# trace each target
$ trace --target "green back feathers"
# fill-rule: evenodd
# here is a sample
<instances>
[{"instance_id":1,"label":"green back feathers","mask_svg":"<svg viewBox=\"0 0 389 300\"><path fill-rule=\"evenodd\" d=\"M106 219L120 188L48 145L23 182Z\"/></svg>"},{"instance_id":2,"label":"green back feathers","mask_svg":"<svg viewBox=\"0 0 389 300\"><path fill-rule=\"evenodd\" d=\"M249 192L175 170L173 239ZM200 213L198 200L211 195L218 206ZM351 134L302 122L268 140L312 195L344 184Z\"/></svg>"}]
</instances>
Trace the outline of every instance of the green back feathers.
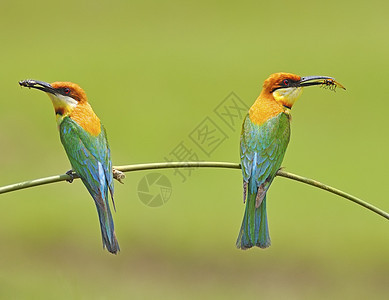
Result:
<instances>
[{"instance_id":1,"label":"green back feathers","mask_svg":"<svg viewBox=\"0 0 389 300\"><path fill-rule=\"evenodd\" d=\"M85 130L69 117L65 117L61 123L59 128L61 141L64 147L73 168L81 177L89 181L91 184L99 186L100 179L97 161L102 165L104 174L113 193L112 165L109 147L104 127L101 124L101 131L99 135L94 136L85 131Z\"/></svg>"},{"instance_id":2,"label":"green back feathers","mask_svg":"<svg viewBox=\"0 0 389 300\"><path fill-rule=\"evenodd\" d=\"M257 186L261 185L265 180L274 177L282 162L290 137L290 125L289 116L284 113L281 113L270 119L261 125L257 125L251 122L250 118L246 117L242 129L240 149L243 178L246 183L253 176L257 183ZM255 164L253 164L255 159Z\"/></svg>"}]
</instances>

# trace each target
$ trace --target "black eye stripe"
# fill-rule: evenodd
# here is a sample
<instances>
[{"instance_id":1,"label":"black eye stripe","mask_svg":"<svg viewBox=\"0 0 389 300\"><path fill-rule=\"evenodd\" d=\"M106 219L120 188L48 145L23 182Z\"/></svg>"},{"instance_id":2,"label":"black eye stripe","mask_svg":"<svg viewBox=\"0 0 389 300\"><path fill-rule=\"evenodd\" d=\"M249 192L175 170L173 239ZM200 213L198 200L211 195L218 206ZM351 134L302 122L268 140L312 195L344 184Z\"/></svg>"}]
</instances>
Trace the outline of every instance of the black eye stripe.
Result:
<instances>
[{"instance_id":1,"label":"black eye stripe","mask_svg":"<svg viewBox=\"0 0 389 300\"><path fill-rule=\"evenodd\" d=\"M279 84L280 86L280 88L287 87L295 87L299 86L299 81L295 81L287 79L285 79Z\"/></svg>"},{"instance_id":2,"label":"black eye stripe","mask_svg":"<svg viewBox=\"0 0 389 300\"><path fill-rule=\"evenodd\" d=\"M283 79L283 80L279 82L277 87L273 88L270 92L271 93L273 93L275 90L284 88L293 87L298 87L300 86L300 82L299 81L295 81L290 79Z\"/></svg>"}]
</instances>

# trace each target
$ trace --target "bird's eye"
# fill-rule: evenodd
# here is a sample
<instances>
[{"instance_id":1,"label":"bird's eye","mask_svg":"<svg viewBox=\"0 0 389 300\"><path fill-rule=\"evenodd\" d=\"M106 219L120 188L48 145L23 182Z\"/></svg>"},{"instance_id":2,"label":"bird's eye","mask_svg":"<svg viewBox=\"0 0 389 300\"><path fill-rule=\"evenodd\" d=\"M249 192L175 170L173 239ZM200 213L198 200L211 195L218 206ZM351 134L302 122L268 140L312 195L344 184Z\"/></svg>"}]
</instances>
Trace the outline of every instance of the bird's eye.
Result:
<instances>
[{"instance_id":1,"label":"bird's eye","mask_svg":"<svg viewBox=\"0 0 389 300\"><path fill-rule=\"evenodd\" d=\"M69 94L70 93L70 89L68 88L64 88L64 92L65 94Z\"/></svg>"},{"instance_id":2,"label":"bird's eye","mask_svg":"<svg viewBox=\"0 0 389 300\"><path fill-rule=\"evenodd\" d=\"M283 83L284 86L288 86L289 84L289 80L285 79L284 79L282 83Z\"/></svg>"}]
</instances>

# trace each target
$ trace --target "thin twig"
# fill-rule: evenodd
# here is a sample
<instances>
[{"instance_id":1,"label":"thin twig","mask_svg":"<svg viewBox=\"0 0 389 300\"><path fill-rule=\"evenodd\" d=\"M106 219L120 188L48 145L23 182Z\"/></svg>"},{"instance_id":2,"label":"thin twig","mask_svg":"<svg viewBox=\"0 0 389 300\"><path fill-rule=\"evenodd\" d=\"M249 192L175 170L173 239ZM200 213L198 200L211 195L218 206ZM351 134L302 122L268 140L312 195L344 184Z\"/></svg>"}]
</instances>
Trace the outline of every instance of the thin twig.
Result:
<instances>
[{"instance_id":1,"label":"thin twig","mask_svg":"<svg viewBox=\"0 0 389 300\"><path fill-rule=\"evenodd\" d=\"M205 167L214 168L221 168L240 169L240 165L236 163L224 162L168 162L164 163L156 163L138 164L114 167L114 169L123 172L131 172L135 171L159 169L172 168L188 168L186 167L197 168ZM376 213L389 220L389 213L382 210L356 197L312 179L307 178L282 170L278 170L277 176L285 177L297 181L322 189L340 196L360 205ZM6 186L0 187L0 194L36 186L58 182L72 179L70 175L63 174L54 176L27 181ZM72 177L79 178L76 174Z\"/></svg>"}]
</instances>

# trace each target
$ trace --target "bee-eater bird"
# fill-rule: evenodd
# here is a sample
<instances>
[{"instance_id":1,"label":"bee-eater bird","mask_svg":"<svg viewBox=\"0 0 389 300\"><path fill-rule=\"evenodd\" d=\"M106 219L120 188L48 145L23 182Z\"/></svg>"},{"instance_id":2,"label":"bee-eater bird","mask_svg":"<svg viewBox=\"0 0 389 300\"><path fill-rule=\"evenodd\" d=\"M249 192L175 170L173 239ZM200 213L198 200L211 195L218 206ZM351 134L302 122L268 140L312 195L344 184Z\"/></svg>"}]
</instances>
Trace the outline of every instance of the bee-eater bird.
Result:
<instances>
[{"instance_id":1,"label":"bee-eater bird","mask_svg":"<svg viewBox=\"0 0 389 300\"><path fill-rule=\"evenodd\" d=\"M19 82L20 86L37 89L47 93L53 104L55 112L61 140L71 164L72 168L79 176L94 200L97 210L100 223L103 245L110 252L115 254L120 250L118 242L115 234L113 220L109 205L109 192L114 206L113 192L114 194L113 175L111 157L105 129L87 101L87 97L84 91L77 84L69 82L55 82L51 84L45 82L34 80L25 80ZM70 176L71 171L67 172Z\"/></svg>"},{"instance_id":2,"label":"bee-eater bird","mask_svg":"<svg viewBox=\"0 0 389 300\"><path fill-rule=\"evenodd\" d=\"M266 194L281 165L290 137L290 122L291 118L290 111L293 105L300 96L304 87L309 86L320 85L334 89L338 86L344 89L345 88L329 76L316 76L302 77L288 73L275 73L265 80L261 93L250 109L243 123L240 141L240 147L241 165L243 177L243 196L246 206L243 220L236 244L237 248L246 249L256 246L263 248L269 247L271 243L268 228L266 205Z\"/></svg>"}]
</instances>

